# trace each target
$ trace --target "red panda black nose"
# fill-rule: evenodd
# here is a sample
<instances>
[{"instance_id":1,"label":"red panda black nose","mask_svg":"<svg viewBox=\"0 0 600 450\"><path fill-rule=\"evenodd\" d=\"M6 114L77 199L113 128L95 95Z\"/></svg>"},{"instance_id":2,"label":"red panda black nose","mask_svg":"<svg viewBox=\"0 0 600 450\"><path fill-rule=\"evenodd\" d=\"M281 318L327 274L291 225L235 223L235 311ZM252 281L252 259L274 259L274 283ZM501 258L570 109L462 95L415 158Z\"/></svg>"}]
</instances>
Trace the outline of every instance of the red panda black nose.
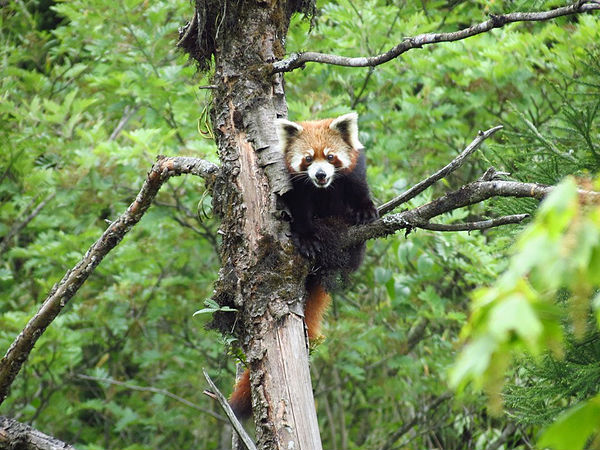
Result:
<instances>
[{"instance_id":1,"label":"red panda black nose","mask_svg":"<svg viewBox=\"0 0 600 450\"><path fill-rule=\"evenodd\" d=\"M321 169L316 172L315 176L317 179L318 180L324 180L326 177L326 173L322 170Z\"/></svg>"}]
</instances>

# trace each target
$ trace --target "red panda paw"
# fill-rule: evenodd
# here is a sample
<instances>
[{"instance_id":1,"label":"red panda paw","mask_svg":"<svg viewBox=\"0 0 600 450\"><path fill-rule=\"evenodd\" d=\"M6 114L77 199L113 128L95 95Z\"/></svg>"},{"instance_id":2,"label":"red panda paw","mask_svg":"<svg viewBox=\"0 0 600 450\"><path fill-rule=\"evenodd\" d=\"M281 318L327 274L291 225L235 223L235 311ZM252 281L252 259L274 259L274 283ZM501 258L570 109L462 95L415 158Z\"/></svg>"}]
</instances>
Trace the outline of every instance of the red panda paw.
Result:
<instances>
[{"instance_id":1,"label":"red panda paw","mask_svg":"<svg viewBox=\"0 0 600 450\"><path fill-rule=\"evenodd\" d=\"M360 208L354 211L354 216L355 224L364 224L372 222L378 218L379 216L377 209L372 202L371 204L364 205Z\"/></svg>"},{"instance_id":2,"label":"red panda paw","mask_svg":"<svg viewBox=\"0 0 600 450\"><path fill-rule=\"evenodd\" d=\"M317 236L313 234L299 234L293 233L293 241L301 255L306 258L311 259L315 258L322 248L322 244Z\"/></svg>"}]
</instances>

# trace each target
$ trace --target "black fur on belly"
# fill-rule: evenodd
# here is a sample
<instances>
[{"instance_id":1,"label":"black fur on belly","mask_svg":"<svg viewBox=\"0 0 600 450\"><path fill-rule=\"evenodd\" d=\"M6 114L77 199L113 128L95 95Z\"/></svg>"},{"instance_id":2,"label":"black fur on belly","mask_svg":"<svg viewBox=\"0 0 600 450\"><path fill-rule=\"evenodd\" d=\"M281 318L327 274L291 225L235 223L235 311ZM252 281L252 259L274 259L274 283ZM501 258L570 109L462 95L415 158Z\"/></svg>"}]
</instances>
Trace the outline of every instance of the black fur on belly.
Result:
<instances>
[{"instance_id":1,"label":"black fur on belly","mask_svg":"<svg viewBox=\"0 0 600 450\"><path fill-rule=\"evenodd\" d=\"M356 246L345 248L341 248L339 236L344 235L351 224L342 218L338 217L329 217L314 220L315 234L318 238L321 245L321 250L315 255L313 270L316 276L317 274L327 291L336 290L346 283L350 274L358 269L362 262L365 252L365 243Z\"/></svg>"}]
</instances>

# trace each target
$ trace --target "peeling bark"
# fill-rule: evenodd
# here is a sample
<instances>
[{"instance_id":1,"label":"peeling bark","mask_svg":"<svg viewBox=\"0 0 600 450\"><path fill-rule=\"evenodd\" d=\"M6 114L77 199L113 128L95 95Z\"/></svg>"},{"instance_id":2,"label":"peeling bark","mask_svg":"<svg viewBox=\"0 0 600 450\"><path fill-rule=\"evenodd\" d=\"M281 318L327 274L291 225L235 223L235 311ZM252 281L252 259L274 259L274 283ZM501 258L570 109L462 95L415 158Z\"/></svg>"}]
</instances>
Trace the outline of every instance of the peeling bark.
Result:
<instances>
[{"instance_id":1,"label":"peeling bark","mask_svg":"<svg viewBox=\"0 0 600 450\"><path fill-rule=\"evenodd\" d=\"M68 444L53 437L47 435L29 426L4 416L0 416L0 448L4 449L27 450L75 450L75 448Z\"/></svg>"},{"instance_id":2,"label":"peeling bark","mask_svg":"<svg viewBox=\"0 0 600 450\"><path fill-rule=\"evenodd\" d=\"M289 238L289 228L278 210L278 196L292 188L278 146L273 124L276 117L287 117L282 74L271 75L272 63L283 57L285 37L291 14L296 8L296 2L251 0L238 2L214 2L198 0L196 7L207 12L205 24L213 23L210 14L228 14L219 27L214 28L214 65L212 122L217 142L222 169L215 183L214 211L221 217L220 233L223 238L220 253L222 265L215 287L215 299L219 304L231 306L239 311L235 314L216 314L214 325L223 331L235 333L246 354L251 374L254 419L257 425L257 446L263 449L320 449L321 445L308 367L308 351L303 319L304 280L308 272L308 263L297 254Z\"/></svg>"}]
</instances>

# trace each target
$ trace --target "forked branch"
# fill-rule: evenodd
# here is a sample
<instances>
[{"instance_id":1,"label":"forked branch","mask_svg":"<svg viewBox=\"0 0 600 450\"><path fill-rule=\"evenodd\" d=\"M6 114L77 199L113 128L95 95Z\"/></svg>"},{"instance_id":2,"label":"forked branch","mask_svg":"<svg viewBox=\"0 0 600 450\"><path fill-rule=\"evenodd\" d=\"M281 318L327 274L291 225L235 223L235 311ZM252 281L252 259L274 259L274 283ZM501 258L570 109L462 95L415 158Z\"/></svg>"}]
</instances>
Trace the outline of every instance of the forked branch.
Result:
<instances>
[{"instance_id":1,"label":"forked branch","mask_svg":"<svg viewBox=\"0 0 600 450\"><path fill-rule=\"evenodd\" d=\"M371 239L383 237L393 234L402 229L409 231L415 228L431 229L449 227L448 225L431 224L429 220L440 215L450 212L456 209L478 203L493 197L514 197L523 198L527 197L541 200L553 190L555 186L549 186L533 183L526 183L513 181L494 180L490 181L476 181L463 186L459 189L419 207L399 213L385 216L369 224L351 227L343 240L342 247L349 247ZM518 215L501 218L495 220L502 222L497 224L514 223L524 219L527 215ZM580 190L578 194L587 198L600 199L600 192ZM482 226L486 222L474 222ZM461 225L467 224L459 224L458 229L453 231L460 231ZM451 231L448 229L440 231ZM465 226L465 230L469 229Z\"/></svg>"},{"instance_id":2,"label":"forked branch","mask_svg":"<svg viewBox=\"0 0 600 450\"><path fill-rule=\"evenodd\" d=\"M449 42L456 41L487 32L493 29L502 27L510 23L519 22L544 21L563 16L600 10L600 0L576 1L570 5L545 11L533 12L517 12L499 15L490 15L490 19L470 27L453 32L443 33L428 33L406 38L397 45L385 53L368 57L347 57L331 54L326 54L314 52L308 52L296 53L285 59L273 64L273 73L282 72L289 72L304 65L308 62L315 62L341 66L358 67L373 67L387 62L401 55L409 50L441 42Z\"/></svg>"},{"instance_id":3,"label":"forked branch","mask_svg":"<svg viewBox=\"0 0 600 450\"><path fill-rule=\"evenodd\" d=\"M29 355L33 347L48 326L60 312L102 260L122 239L127 232L137 223L148 209L163 183L171 177L186 174L193 174L204 178L210 187L214 182L218 169L215 164L195 158L183 157L168 158L159 156L136 198L126 211L110 225L97 241L90 247L78 264L66 273L61 281L54 286L36 314L30 320L14 341L0 362L0 404L6 398L9 388Z\"/></svg>"},{"instance_id":4,"label":"forked branch","mask_svg":"<svg viewBox=\"0 0 600 450\"><path fill-rule=\"evenodd\" d=\"M483 141L491 136L497 131L503 128L501 124L484 132L480 131L477 136L457 157L444 167L425 179L415 185L395 198L380 206L378 210L380 216L384 215L398 206L409 201L438 181L459 168L472 153L479 148Z\"/></svg>"}]
</instances>

